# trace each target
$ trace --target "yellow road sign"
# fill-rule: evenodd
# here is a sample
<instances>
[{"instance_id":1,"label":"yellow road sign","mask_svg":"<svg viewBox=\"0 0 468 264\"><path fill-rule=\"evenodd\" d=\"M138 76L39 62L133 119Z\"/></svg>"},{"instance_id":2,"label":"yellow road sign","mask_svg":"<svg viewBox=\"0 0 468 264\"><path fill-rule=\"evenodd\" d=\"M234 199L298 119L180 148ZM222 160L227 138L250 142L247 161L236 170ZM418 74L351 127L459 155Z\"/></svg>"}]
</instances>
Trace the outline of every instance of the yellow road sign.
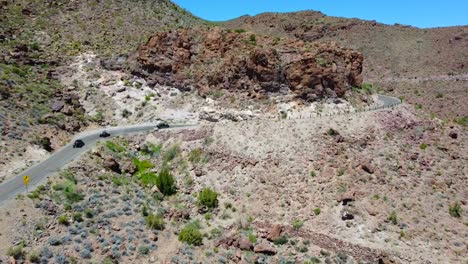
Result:
<instances>
[{"instance_id":1,"label":"yellow road sign","mask_svg":"<svg viewBox=\"0 0 468 264\"><path fill-rule=\"evenodd\" d=\"M29 177L30 176L26 175L23 177L25 185L28 186L29 182Z\"/></svg>"}]
</instances>

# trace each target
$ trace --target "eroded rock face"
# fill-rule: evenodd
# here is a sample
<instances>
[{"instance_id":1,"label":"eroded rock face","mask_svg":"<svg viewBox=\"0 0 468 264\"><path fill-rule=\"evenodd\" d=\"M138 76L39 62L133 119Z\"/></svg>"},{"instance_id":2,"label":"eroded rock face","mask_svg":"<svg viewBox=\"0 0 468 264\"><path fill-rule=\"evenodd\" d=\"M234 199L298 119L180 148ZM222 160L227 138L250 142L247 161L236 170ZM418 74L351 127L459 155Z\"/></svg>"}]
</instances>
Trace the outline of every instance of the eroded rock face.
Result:
<instances>
[{"instance_id":1,"label":"eroded rock face","mask_svg":"<svg viewBox=\"0 0 468 264\"><path fill-rule=\"evenodd\" d=\"M262 97L271 92L278 92L283 88L288 88L296 97L309 101L324 97L343 96L348 88L355 86L359 86L362 82L361 74L362 70L363 56L357 52L339 47L335 43L319 44L306 44L301 41L285 39L281 40L241 33L232 32L218 28L207 31L197 30L181 30L159 33L149 39L147 43L139 47L135 58L136 62L133 68L134 73L150 80L150 82L174 86L183 89L190 87L195 87L202 96L217 90L225 90L234 92L254 98Z\"/></svg>"}]
</instances>

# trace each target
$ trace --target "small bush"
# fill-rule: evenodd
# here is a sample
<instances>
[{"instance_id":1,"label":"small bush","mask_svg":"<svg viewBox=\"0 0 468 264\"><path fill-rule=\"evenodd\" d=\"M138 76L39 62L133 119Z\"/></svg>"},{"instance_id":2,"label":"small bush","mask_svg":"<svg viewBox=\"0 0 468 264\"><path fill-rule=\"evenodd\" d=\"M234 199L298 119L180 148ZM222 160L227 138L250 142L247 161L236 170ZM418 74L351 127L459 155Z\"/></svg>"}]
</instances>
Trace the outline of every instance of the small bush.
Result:
<instances>
[{"instance_id":1,"label":"small bush","mask_svg":"<svg viewBox=\"0 0 468 264\"><path fill-rule=\"evenodd\" d=\"M177 145L172 145L168 150L164 152L163 159L164 162L166 163L171 161L177 157L181 151L179 146Z\"/></svg>"},{"instance_id":2,"label":"small bush","mask_svg":"<svg viewBox=\"0 0 468 264\"><path fill-rule=\"evenodd\" d=\"M84 211L85 217L89 218L93 218L94 216L94 211L90 208L86 208Z\"/></svg>"},{"instance_id":3,"label":"small bush","mask_svg":"<svg viewBox=\"0 0 468 264\"><path fill-rule=\"evenodd\" d=\"M61 215L60 217L59 215L58 222L58 223L64 225L68 225L69 223L69 218L65 215Z\"/></svg>"},{"instance_id":4,"label":"small bush","mask_svg":"<svg viewBox=\"0 0 468 264\"><path fill-rule=\"evenodd\" d=\"M287 243L288 242L288 238L286 234L284 235L283 235L277 239L272 242L276 245L283 245Z\"/></svg>"},{"instance_id":5,"label":"small bush","mask_svg":"<svg viewBox=\"0 0 468 264\"><path fill-rule=\"evenodd\" d=\"M159 173L156 179L156 185L161 192L162 193L168 196L176 193L177 190L175 180L173 176L167 168L163 168Z\"/></svg>"},{"instance_id":6,"label":"small bush","mask_svg":"<svg viewBox=\"0 0 468 264\"><path fill-rule=\"evenodd\" d=\"M235 29L234 31L239 34L244 33L247 31L243 29Z\"/></svg>"},{"instance_id":7,"label":"small bush","mask_svg":"<svg viewBox=\"0 0 468 264\"><path fill-rule=\"evenodd\" d=\"M151 172L146 172L139 174L141 182L141 185L144 187L151 187L157 184L157 176L155 173Z\"/></svg>"},{"instance_id":8,"label":"small bush","mask_svg":"<svg viewBox=\"0 0 468 264\"><path fill-rule=\"evenodd\" d=\"M396 225L398 224L398 220L397 215L395 211L393 211L390 215L389 220L390 220L392 224Z\"/></svg>"},{"instance_id":9,"label":"small bush","mask_svg":"<svg viewBox=\"0 0 468 264\"><path fill-rule=\"evenodd\" d=\"M150 161L146 160L141 160L141 161L134 157L133 162L137 168L138 173L142 173L147 171L149 169L153 168L154 166Z\"/></svg>"},{"instance_id":10,"label":"small bush","mask_svg":"<svg viewBox=\"0 0 468 264\"><path fill-rule=\"evenodd\" d=\"M461 217L461 213L462 211L461 206L459 202L457 202L452 205L449 205L449 213L452 217L456 217L457 218Z\"/></svg>"},{"instance_id":11,"label":"small bush","mask_svg":"<svg viewBox=\"0 0 468 264\"><path fill-rule=\"evenodd\" d=\"M111 180L113 184L117 185L118 186L128 185L129 181L128 181L127 177L123 176L113 176Z\"/></svg>"},{"instance_id":12,"label":"small bush","mask_svg":"<svg viewBox=\"0 0 468 264\"><path fill-rule=\"evenodd\" d=\"M107 141L106 140L105 145L110 151L117 153L120 153L126 151L126 148L123 146L122 146L116 142L112 141Z\"/></svg>"},{"instance_id":13,"label":"small bush","mask_svg":"<svg viewBox=\"0 0 468 264\"><path fill-rule=\"evenodd\" d=\"M145 218L146 224L150 229L163 230L164 228L164 220L158 215L150 214L146 217Z\"/></svg>"},{"instance_id":14,"label":"small bush","mask_svg":"<svg viewBox=\"0 0 468 264\"><path fill-rule=\"evenodd\" d=\"M255 244L257 242L257 238L254 234L250 233L249 232L248 237L249 241L253 244Z\"/></svg>"},{"instance_id":15,"label":"small bush","mask_svg":"<svg viewBox=\"0 0 468 264\"><path fill-rule=\"evenodd\" d=\"M201 160L201 156L202 152L201 149L197 148L190 151L188 160L193 163L199 163Z\"/></svg>"},{"instance_id":16,"label":"small bush","mask_svg":"<svg viewBox=\"0 0 468 264\"><path fill-rule=\"evenodd\" d=\"M28 256L28 260L32 263L38 263L40 259L39 253L35 252L37 251L32 251Z\"/></svg>"},{"instance_id":17,"label":"small bush","mask_svg":"<svg viewBox=\"0 0 468 264\"><path fill-rule=\"evenodd\" d=\"M249 37L249 39L250 43L255 45L256 43L256 35L255 34L251 34Z\"/></svg>"},{"instance_id":18,"label":"small bush","mask_svg":"<svg viewBox=\"0 0 468 264\"><path fill-rule=\"evenodd\" d=\"M310 173L310 177L313 177L311 178L316 177L316 172L315 171L311 171Z\"/></svg>"},{"instance_id":19,"label":"small bush","mask_svg":"<svg viewBox=\"0 0 468 264\"><path fill-rule=\"evenodd\" d=\"M128 116L132 115L132 112L126 109L125 108L122 112L122 117L125 118L130 117Z\"/></svg>"},{"instance_id":20,"label":"small bush","mask_svg":"<svg viewBox=\"0 0 468 264\"><path fill-rule=\"evenodd\" d=\"M72 219L73 217L73 221L80 222L82 222L83 221L82 214L78 212L76 212L75 214L74 212Z\"/></svg>"},{"instance_id":21,"label":"small bush","mask_svg":"<svg viewBox=\"0 0 468 264\"><path fill-rule=\"evenodd\" d=\"M303 221L298 220L294 220L292 224L293 228L297 230L301 228L303 225Z\"/></svg>"},{"instance_id":22,"label":"small bush","mask_svg":"<svg viewBox=\"0 0 468 264\"><path fill-rule=\"evenodd\" d=\"M162 148L162 144L155 145L150 143L151 144L146 144L142 147L141 151L143 155L146 155L150 156L155 157L160 154Z\"/></svg>"},{"instance_id":23,"label":"small bush","mask_svg":"<svg viewBox=\"0 0 468 264\"><path fill-rule=\"evenodd\" d=\"M321 213L321 209L319 208L315 208L313 211L315 215L319 215Z\"/></svg>"},{"instance_id":24,"label":"small bush","mask_svg":"<svg viewBox=\"0 0 468 264\"><path fill-rule=\"evenodd\" d=\"M23 250L24 246L23 244L19 244L19 245L11 247L7 250L7 255L12 257L16 259L19 259L23 257L24 256L24 252Z\"/></svg>"},{"instance_id":25,"label":"small bush","mask_svg":"<svg viewBox=\"0 0 468 264\"><path fill-rule=\"evenodd\" d=\"M138 247L138 252L142 255L147 255L149 252L149 248L147 246L143 245L142 245Z\"/></svg>"},{"instance_id":26,"label":"small bush","mask_svg":"<svg viewBox=\"0 0 468 264\"><path fill-rule=\"evenodd\" d=\"M190 245L198 246L202 244L203 236L196 225L192 224L188 224L185 228L181 230L178 237L179 241L184 242Z\"/></svg>"},{"instance_id":27,"label":"small bush","mask_svg":"<svg viewBox=\"0 0 468 264\"><path fill-rule=\"evenodd\" d=\"M425 143L421 143L420 145L420 149L425 150L427 148L427 144Z\"/></svg>"},{"instance_id":28,"label":"small bush","mask_svg":"<svg viewBox=\"0 0 468 264\"><path fill-rule=\"evenodd\" d=\"M218 203L218 198L217 200L218 195L216 192L209 188L205 188L199 193L198 200L200 204L205 206L209 208L213 208L217 207Z\"/></svg>"}]
</instances>

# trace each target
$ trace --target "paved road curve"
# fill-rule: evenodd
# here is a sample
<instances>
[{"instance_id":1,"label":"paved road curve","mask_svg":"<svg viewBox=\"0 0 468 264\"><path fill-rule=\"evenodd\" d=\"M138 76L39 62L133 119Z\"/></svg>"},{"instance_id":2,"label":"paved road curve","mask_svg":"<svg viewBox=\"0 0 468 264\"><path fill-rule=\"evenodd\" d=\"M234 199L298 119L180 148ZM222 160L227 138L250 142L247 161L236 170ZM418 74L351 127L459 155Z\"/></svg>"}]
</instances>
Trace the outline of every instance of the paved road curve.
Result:
<instances>
[{"instance_id":1,"label":"paved road curve","mask_svg":"<svg viewBox=\"0 0 468 264\"><path fill-rule=\"evenodd\" d=\"M96 144L99 140L104 140L98 136L104 130L112 135L108 139L115 136L132 134L154 130L157 124L153 123L154 124L142 124L138 125L109 128L84 132L78 135L68 144L56 152L47 159L8 180L0 185L0 205L12 198L21 193L25 193L25 188L23 178L24 174L30 176L29 185L29 190L33 189L41 183L50 175L58 171L70 162L78 157ZM82 139L86 145L81 148L73 148L73 144L76 139ZM172 125L169 129L173 128L190 127L195 125Z\"/></svg>"}]
</instances>

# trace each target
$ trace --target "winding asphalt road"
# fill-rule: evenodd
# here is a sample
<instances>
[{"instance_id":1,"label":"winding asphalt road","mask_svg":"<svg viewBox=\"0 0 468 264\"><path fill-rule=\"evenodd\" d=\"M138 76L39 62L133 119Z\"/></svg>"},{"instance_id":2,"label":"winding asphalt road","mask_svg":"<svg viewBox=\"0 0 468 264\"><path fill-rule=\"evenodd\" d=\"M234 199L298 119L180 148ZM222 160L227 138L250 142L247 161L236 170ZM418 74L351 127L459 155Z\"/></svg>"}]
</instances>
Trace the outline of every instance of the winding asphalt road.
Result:
<instances>
[{"instance_id":1,"label":"winding asphalt road","mask_svg":"<svg viewBox=\"0 0 468 264\"><path fill-rule=\"evenodd\" d=\"M17 195L25 192L25 188L23 178L26 174L30 177L29 184L29 190L32 190L45 180L50 175L57 172L70 162L78 157L92 147L99 141L104 139L99 137L100 133L105 130L111 134L110 138L120 135L125 135L139 133L154 130L157 126L156 122L152 124L143 124L131 126L126 126L102 129L85 132L78 135L68 144L52 155L46 160L26 170L5 182L0 185L0 206ZM382 95L377 95L382 104L377 107L371 109L367 109L366 111L382 109L382 108L391 107L400 104L401 102L398 98ZM73 144L76 139L82 139L86 145L81 148L73 148ZM195 125L172 125L167 129L176 128L190 127Z\"/></svg>"},{"instance_id":2,"label":"winding asphalt road","mask_svg":"<svg viewBox=\"0 0 468 264\"><path fill-rule=\"evenodd\" d=\"M116 136L123 135L134 134L153 130L157 128L157 123L151 124L144 124L101 129L91 131L87 131L75 136L73 140L62 148L53 154L47 159L11 178L0 185L0 205L13 198L20 193L25 193L25 187L23 178L26 174L30 177L29 184L29 190L32 190L45 180L50 175L57 172L70 162L78 157L92 147L99 141L109 139ZM76 139L81 139L86 144L81 148L73 148L73 144ZM177 128L190 127L195 125L171 125L168 129ZM111 136L104 139L99 136L104 130L111 134Z\"/></svg>"}]
</instances>

